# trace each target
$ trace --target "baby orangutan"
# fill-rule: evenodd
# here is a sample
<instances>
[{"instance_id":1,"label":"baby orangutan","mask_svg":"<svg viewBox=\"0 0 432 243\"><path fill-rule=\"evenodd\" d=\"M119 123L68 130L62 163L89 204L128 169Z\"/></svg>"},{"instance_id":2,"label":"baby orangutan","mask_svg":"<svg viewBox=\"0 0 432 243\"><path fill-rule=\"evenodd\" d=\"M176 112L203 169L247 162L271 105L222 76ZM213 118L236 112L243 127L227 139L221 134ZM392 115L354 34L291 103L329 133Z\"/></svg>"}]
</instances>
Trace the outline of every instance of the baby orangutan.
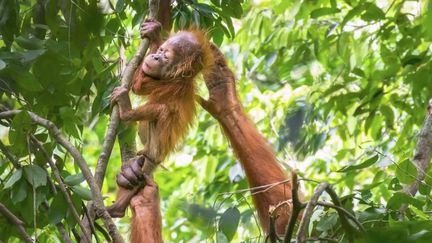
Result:
<instances>
[{"instance_id":1,"label":"baby orangutan","mask_svg":"<svg viewBox=\"0 0 432 243\"><path fill-rule=\"evenodd\" d=\"M120 187L116 203L107 209L113 217L123 217L126 209L132 196L137 192L143 179L142 171L151 171L155 166L163 161L169 153L173 151L178 143L185 135L196 113L195 98L195 87L194 78L211 65L213 59L210 44L203 32L196 30L177 32L160 45L160 36L161 24L154 20L146 20L141 27L141 36L148 38L152 44L152 53L145 57L142 63L135 73L131 89L135 94L148 97L145 105L132 109L128 94L128 89L121 87L115 88L112 94L112 102L118 102L120 119L124 121L139 121L139 136L145 148L138 153L142 156L132 160L128 165L122 167L122 171L117 175L117 182ZM125 189L134 189L129 192Z\"/></svg>"}]
</instances>

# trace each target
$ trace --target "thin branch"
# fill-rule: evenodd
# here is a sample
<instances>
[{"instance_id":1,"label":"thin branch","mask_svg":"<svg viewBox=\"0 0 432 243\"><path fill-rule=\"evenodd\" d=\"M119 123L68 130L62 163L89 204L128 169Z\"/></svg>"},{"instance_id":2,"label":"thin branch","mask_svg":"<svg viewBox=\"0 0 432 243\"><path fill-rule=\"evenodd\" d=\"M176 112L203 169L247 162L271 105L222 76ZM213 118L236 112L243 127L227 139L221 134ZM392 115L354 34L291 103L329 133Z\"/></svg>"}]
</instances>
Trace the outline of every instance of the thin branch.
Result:
<instances>
[{"instance_id":1,"label":"thin branch","mask_svg":"<svg viewBox=\"0 0 432 243\"><path fill-rule=\"evenodd\" d=\"M20 168L21 166L18 160L0 140L0 149L3 153L12 163L15 168Z\"/></svg>"},{"instance_id":2,"label":"thin branch","mask_svg":"<svg viewBox=\"0 0 432 243\"><path fill-rule=\"evenodd\" d=\"M52 159L39 140L33 135L30 136L30 137L32 141L42 153L51 168L52 171L54 175L54 177L59 186L60 190L62 193L65 199L67 205L74 218L78 224L84 234L85 240L90 243L92 242L88 232L87 230L81 222L80 216L79 216L78 212L73 203L70 195L66 188L66 186L64 183L59 170Z\"/></svg>"},{"instance_id":3,"label":"thin branch","mask_svg":"<svg viewBox=\"0 0 432 243\"><path fill-rule=\"evenodd\" d=\"M291 190L292 194L292 210L287 227L284 239L284 243L290 243L297 219L300 213L305 206L306 205L299 200L298 191L299 187L297 186L299 185L297 175L293 170L291 173L292 182L292 186Z\"/></svg>"},{"instance_id":4,"label":"thin branch","mask_svg":"<svg viewBox=\"0 0 432 243\"><path fill-rule=\"evenodd\" d=\"M324 237L310 237L312 238L307 238L306 241L315 241L324 242L322 241L326 242L324 241L335 242L340 242L337 240L332 238Z\"/></svg>"},{"instance_id":5,"label":"thin branch","mask_svg":"<svg viewBox=\"0 0 432 243\"><path fill-rule=\"evenodd\" d=\"M34 122L46 128L57 141L60 144L69 152L74 159L80 168L89 186L92 193L93 199L95 206L96 213L101 216L104 222L105 226L115 242L124 242L109 214L106 210L103 201L99 186L97 185L95 180L88 166L86 161L81 154L78 149L74 147L71 142L66 139L66 138L56 126L52 122L41 117L32 112L27 112L32 120ZM0 119L9 118L13 117L21 112L20 110L11 110L11 111L0 112Z\"/></svg>"},{"instance_id":6,"label":"thin branch","mask_svg":"<svg viewBox=\"0 0 432 243\"><path fill-rule=\"evenodd\" d=\"M96 230L93 222L92 221L89 225L91 232L95 237L97 243L101 242L100 241L100 240L96 232ZM82 201L83 212L84 210L85 217L90 218L89 212L88 209L84 203ZM83 224L85 223L81 221L82 225Z\"/></svg>"},{"instance_id":7,"label":"thin branch","mask_svg":"<svg viewBox=\"0 0 432 243\"><path fill-rule=\"evenodd\" d=\"M329 185L328 183L322 182L324 183L320 183L316 188L315 191L307 205L302 217L297 233L297 237L296 242L298 243L302 243L306 241L309 223L311 217L314 209L317 203L319 198L321 195ZM285 243L287 242L286 240Z\"/></svg>"},{"instance_id":8,"label":"thin branch","mask_svg":"<svg viewBox=\"0 0 432 243\"><path fill-rule=\"evenodd\" d=\"M269 232L265 240L265 243L267 243L269 240L270 242L271 243L277 243L279 239L279 238L276 231L276 223L277 215L275 214L276 210L272 210L271 214L270 212L269 225Z\"/></svg>"},{"instance_id":9,"label":"thin branch","mask_svg":"<svg viewBox=\"0 0 432 243\"><path fill-rule=\"evenodd\" d=\"M15 225L18 230L18 232L23 240L26 242L31 243L33 242L32 238L28 235L26 231L25 232L24 224L20 219L11 212L1 203L0 204L0 213L14 225Z\"/></svg>"},{"instance_id":10,"label":"thin branch","mask_svg":"<svg viewBox=\"0 0 432 243\"><path fill-rule=\"evenodd\" d=\"M66 231L63 224L59 223L57 223L56 226L59 232L62 237L64 243L72 243L72 241Z\"/></svg>"},{"instance_id":11,"label":"thin branch","mask_svg":"<svg viewBox=\"0 0 432 243\"><path fill-rule=\"evenodd\" d=\"M246 189L242 189L230 192L227 192L219 193L219 195L226 195L230 196L231 195L240 193L251 192L251 195L257 194L260 193L267 191L272 188L278 185L283 184L284 184L290 181L290 179L286 179L286 180L276 182L259 186L253 187ZM259 190L262 189L264 190ZM253 191L253 194L252 193Z\"/></svg>"}]
</instances>

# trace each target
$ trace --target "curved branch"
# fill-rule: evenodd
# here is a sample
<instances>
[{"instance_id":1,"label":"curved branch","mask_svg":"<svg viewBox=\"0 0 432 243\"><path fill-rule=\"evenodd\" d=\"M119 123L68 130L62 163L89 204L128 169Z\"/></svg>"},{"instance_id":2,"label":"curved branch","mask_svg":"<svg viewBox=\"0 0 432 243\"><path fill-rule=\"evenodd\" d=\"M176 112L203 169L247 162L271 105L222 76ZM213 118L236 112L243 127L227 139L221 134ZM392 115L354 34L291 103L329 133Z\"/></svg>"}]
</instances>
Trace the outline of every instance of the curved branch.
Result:
<instances>
[{"instance_id":1,"label":"curved branch","mask_svg":"<svg viewBox=\"0 0 432 243\"><path fill-rule=\"evenodd\" d=\"M308 230L309 222L312 215L314 209L317 203L319 198L321 195L329 185L328 183L320 183L318 187L316 187L315 191L307 205L302 217L297 233L297 237L296 242L301 243L305 242L307 237L306 237Z\"/></svg>"},{"instance_id":2,"label":"curved branch","mask_svg":"<svg viewBox=\"0 0 432 243\"><path fill-rule=\"evenodd\" d=\"M308 228L310 219L312 215L314 209L318 203L318 199L322 194L325 190L329 194L334 204L339 207L342 207L338 197L334 191L330 186L330 184L324 182L319 184L310 200L307 204L305 211L302 218L298 229L296 243L304 243L307 239ZM352 241L353 229L346 217L344 213L339 210L337 210L341 223L342 227L344 228L348 235L350 241Z\"/></svg>"},{"instance_id":3,"label":"curved branch","mask_svg":"<svg viewBox=\"0 0 432 243\"><path fill-rule=\"evenodd\" d=\"M96 211L97 214L101 216L104 222L105 226L115 242L124 242L109 214L106 210L104 205L102 196L100 192L100 189L95 180L88 166L86 161L78 150L66 138L56 126L52 122L41 117L32 112L27 112L32 120L34 122L46 128L52 136L56 139L58 143L62 145L71 155L80 168L91 190ZM0 119L10 118L16 115L22 111L19 110L9 110L11 111L0 112Z\"/></svg>"},{"instance_id":4,"label":"curved branch","mask_svg":"<svg viewBox=\"0 0 432 243\"><path fill-rule=\"evenodd\" d=\"M25 230L24 225L23 227L24 224L20 219L11 212L1 203L0 204L0 214L1 214L14 225L16 226L21 237L25 242L32 243L33 241L31 237L29 236Z\"/></svg>"}]
</instances>

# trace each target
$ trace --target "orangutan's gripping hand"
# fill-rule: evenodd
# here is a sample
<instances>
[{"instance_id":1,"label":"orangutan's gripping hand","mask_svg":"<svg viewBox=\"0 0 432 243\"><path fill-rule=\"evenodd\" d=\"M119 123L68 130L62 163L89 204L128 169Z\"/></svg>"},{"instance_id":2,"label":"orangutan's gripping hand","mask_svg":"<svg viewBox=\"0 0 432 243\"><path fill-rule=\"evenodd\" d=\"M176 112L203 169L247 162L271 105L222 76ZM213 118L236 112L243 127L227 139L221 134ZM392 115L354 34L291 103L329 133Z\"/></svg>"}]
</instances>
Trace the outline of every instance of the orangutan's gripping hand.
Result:
<instances>
[{"instance_id":1,"label":"orangutan's gripping hand","mask_svg":"<svg viewBox=\"0 0 432 243\"><path fill-rule=\"evenodd\" d=\"M117 178L116 180L118 185L124 188L129 189L142 185L145 177L141 168L142 168L144 162L144 158L145 157L141 156L131 160L128 165L123 165L120 172L117 174Z\"/></svg>"},{"instance_id":2,"label":"orangutan's gripping hand","mask_svg":"<svg viewBox=\"0 0 432 243\"><path fill-rule=\"evenodd\" d=\"M211 47L215 60L213 65L208 72L204 74L205 83L209 91L209 98L210 99L206 100L201 97L198 97L198 100L202 107L208 111L211 115L217 119L222 119L225 115L230 113L235 108L240 106L236 93L235 86L235 80L233 72L228 68L226 61L223 55L216 45L212 44Z\"/></svg>"},{"instance_id":3,"label":"orangutan's gripping hand","mask_svg":"<svg viewBox=\"0 0 432 243\"><path fill-rule=\"evenodd\" d=\"M154 181L147 175L143 175L143 178L146 184L144 188L142 189L131 199L130 204L131 208L136 211L145 207L158 207L160 199L159 198L159 191L158 187Z\"/></svg>"},{"instance_id":4,"label":"orangutan's gripping hand","mask_svg":"<svg viewBox=\"0 0 432 243\"><path fill-rule=\"evenodd\" d=\"M151 41L150 42L158 41L160 40L162 25L157 21L153 19L147 19L141 24L140 29L140 33L142 39L147 38Z\"/></svg>"}]
</instances>

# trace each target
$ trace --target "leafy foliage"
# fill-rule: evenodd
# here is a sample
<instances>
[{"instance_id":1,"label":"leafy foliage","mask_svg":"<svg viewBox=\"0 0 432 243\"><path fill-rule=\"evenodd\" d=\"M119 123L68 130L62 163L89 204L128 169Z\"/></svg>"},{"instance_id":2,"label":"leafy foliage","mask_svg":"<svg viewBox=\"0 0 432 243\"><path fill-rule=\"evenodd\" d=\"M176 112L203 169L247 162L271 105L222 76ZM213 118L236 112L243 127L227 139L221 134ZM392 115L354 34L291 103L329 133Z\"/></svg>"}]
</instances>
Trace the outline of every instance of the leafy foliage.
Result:
<instances>
[{"instance_id":1,"label":"leafy foliage","mask_svg":"<svg viewBox=\"0 0 432 243\"><path fill-rule=\"evenodd\" d=\"M432 1L335 1L291 1L281 0L243 1L214 0L208 1L175 1L173 10L174 30L195 24L208 29L211 39L220 45L236 74L238 90L246 109L261 131L274 146L280 160L286 168L295 167L302 177L332 183L341 197L344 208L353 213L368 231L357 239L361 242L428 242L431 238L431 200L432 173L428 172L415 198L400 192L402 185L412 183L417 174L412 159L428 101L432 96L431 81ZM0 4L0 109L4 107L33 112L53 122L82 153L91 168L95 166L104 138L109 108L108 96L119 81L120 49L126 47L126 57L132 56L139 41L137 28L147 11L147 1L118 0L114 1L56 0L3 0ZM204 110L200 110L196 125L190 132L184 146L164 164L167 170L160 169L155 176L160 187L164 220L164 240L173 242L206 240L255 242L265 240L256 220L244 175L217 123ZM61 239L55 224L62 223L68 232L79 229L61 193L54 193L51 187L55 180L43 154L31 141L30 134L39 140L60 171L78 213L83 214L83 202L92 198L82 175L71 157L44 128L34 124L25 111L10 119L0 119L0 139L5 146L0 155L0 201L25 223L25 230L42 242ZM309 227L310 237L328 237L341 241L347 241L335 210L317 207ZM113 200L116 187L114 178L120 167L120 155L117 145L112 154L102 190L108 205ZM0 217L0 241L17 241L18 233L15 227ZM125 236L128 229L126 218L116 222ZM316 183L304 182L306 195L310 195ZM400 214L398 210L403 203L409 205L406 214ZM106 232L98 231L101 240ZM18 162L15 168L10 160Z\"/></svg>"}]
</instances>

